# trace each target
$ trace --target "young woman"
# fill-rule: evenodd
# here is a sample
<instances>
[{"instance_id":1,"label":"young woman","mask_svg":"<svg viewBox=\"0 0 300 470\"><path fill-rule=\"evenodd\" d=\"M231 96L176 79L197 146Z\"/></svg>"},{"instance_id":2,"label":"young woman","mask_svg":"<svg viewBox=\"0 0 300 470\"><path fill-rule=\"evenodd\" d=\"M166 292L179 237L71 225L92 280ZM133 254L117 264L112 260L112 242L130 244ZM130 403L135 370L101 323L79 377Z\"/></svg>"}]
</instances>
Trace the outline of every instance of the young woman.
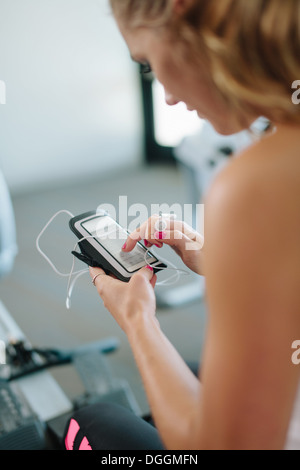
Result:
<instances>
[{"instance_id":1,"label":"young woman","mask_svg":"<svg viewBox=\"0 0 300 470\"><path fill-rule=\"evenodd\" d=\"M205 244L202 248L202 236L186 230L184 223L170 221L164 233L154 232L155 217L149 220L128 238L124 251L131 251L138 240L146 239L149 244L160 242L172 246L190 269L206 277L209 322L199 378L193 374L162 332L155 314L155 276L150 268L141 269L127 285L106 275L100 269L91 269L91 275L106 307L127 335L143 380L159 438L166 449L269 449L300 448L300 432L297 435L297 421L300 430L300 411L297 406L300 367L292 362L292 343L300 337L300 107L293 98L295 81L300 79L300 0L124 0L110 0L116 20L133 59L152 71L165 88L167 104L182 102L212 124L219 133L232 134L247 128L261 115L272 122L272 131L236 158L215 180L205 200ZM105 416L97 433L118 437L118 424ZM146 440L141 444L132 427L132 448L159 448L158 435L154 444ZM195 250L186 250L186 241L194 242ZM91 432L88 437L91 447L95 438Z\"/></svg>"}]
</instances>

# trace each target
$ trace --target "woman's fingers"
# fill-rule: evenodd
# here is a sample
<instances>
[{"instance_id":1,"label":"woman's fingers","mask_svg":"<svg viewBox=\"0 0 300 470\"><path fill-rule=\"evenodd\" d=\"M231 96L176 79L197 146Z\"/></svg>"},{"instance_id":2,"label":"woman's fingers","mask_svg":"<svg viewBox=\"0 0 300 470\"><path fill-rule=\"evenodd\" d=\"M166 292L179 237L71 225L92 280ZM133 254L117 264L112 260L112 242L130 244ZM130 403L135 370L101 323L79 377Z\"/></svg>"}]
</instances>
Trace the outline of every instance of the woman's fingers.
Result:
<instances>
[{"instance_id":1,"label":"woman's fingers","mask_svg":"<svg viewBox=\"0 0 300 470\"><path fill-rule=\"evenodd\" d=\"M128 252L132 251L138 242L144 240L145 245L148 249L154 244L157 248L161 248L163 244L156 240L152 236L156 230L155 227L156 224L159 219L159 216L154 216L150 218L143 224L138 228L130 234L122 248L123 252Z\"/></svg>"},{"instance_id":2,"label":"woman's fingers","mask_svg":"<svg viewBox=\"0 0 300 470\"><path fill-rule=\"evenodd\" d=\"M106 274L103 269L94 267L90 267L89 269L90 275L92 279L93 284L95 285L97 277L103 276L107 275Z\"/></svg>"},{"instance_id":3,"label":"woman's fingers","mask_svg":"<svg viewBox=\"0 0 300 470\"><path fill-rule=\"evenodd\" d=\"M197 241L196 237L192 238L179 230L166 230L162 232L156 232L154 235L156 240L163 240L163 243L177 249L181 252L192 250L197 250L202 248L202 245Z\"/></svg>"},{"instance_id":4,"label":"woman's fingers","mask_svg":"<svg viewBox=\"0 0 300 470\"><path fill-rule=\"evenodd\" d=\"M100 294L100 285L102 288L106 285L110 285L111 283L116 281L116 278L106 274L101 268L94 268L90 267L89 269L93 284L97 289Z\"/></svg>"},{"instance_id":5,"label":"woman's fingers","mask_svg":"<svg viewBox=\"0 0 300 470\"><path fill-rule=\"evenodd\" d=\"M101 294L103 294L103 290L106 287L112 287L115 281L120 282L114 275L108 275L100 268L94 268L90 267L89 269L91 278L93 283L99 292L102 291ZM146 267L139 270L138 274L142 275L146 278L148 278L153 288L155 287L157 276L155 275L151 266Z\"/></svg>"},{"instance_id":6,"label":"woman's fingers","mask_svg":"<svg viewBox=\"0 0 300 470\"><path fill-rule=\"evenodd\" d=\"M163 219L163 224L160 223L161 219L157 214L157 216L153 216L138 228L130 234L122 248L123 252L128 252L132 251L138 242L143 240L147 249L154 245L160 249L165 244L183 249L184 249L184 243L188 244L188 249L196 249L192 243L194 242L202 248L203 244L203 237L192 228L183 222L170 219Z\"/></svg>"}]
</instances>

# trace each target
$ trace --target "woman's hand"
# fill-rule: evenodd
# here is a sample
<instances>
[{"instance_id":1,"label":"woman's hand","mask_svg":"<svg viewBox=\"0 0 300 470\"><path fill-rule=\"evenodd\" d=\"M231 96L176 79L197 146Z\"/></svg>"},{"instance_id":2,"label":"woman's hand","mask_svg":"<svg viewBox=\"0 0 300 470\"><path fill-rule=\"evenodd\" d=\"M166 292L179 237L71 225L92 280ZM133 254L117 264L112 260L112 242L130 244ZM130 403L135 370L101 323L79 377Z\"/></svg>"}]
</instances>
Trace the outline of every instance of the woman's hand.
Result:
<instances>
[{"instance_id":1,"label":"woman's hand","mask_svg":"<svg viewBox=\"0 0 300 470\"><path fill-rule=\"evenodd\" d=\"M157 278L151 267L145 267L132 276L128 283L120 281L112 276L106 275L102 269L96 268L90 268L90 274L94 282L99 294L103 301L105 307L112 315L122 329L127 334L136 319L143 315L149 315L155 317L156 303L154 289Z\"/></svg>"},{"instance_id":2,"label":"woman's hand","mask_svg":"<svg viewBox=\"0 0 300 470\"><path fill-rule=\"evenodd\" d=\"M160 248L165 244L171 246L174 251L179 255L186 266L199 275L203 275L202 262L204 239L205 238L185 223L181 221L172 220L167 218L162 219L166 222L166 229L162 231L157 230L160 215L155 215L150 218L136 230L130 234L126 242L123 247L123 252L131 252L138 241L144 240L145 245L148 249L153 245Z\"/></svg>"}]
</instances>

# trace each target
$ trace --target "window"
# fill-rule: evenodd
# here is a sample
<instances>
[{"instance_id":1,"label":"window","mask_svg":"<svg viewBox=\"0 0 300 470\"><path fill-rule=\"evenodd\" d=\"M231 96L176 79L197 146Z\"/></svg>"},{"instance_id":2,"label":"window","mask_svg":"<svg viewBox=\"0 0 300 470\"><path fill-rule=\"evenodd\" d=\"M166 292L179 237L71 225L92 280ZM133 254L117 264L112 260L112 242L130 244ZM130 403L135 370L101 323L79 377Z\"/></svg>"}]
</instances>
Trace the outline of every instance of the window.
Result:
<instances>
[{"instance_id":1,"label":"window","mask_svg":"<svg viewBox=\"0 0 300 470\"><path fill-rule=\"evenodd\" d=\"M144 131L144 136L146 159L148 163L169 163L174 161L173 150L181 141L186 136L192 134L200 130L203 124L195 112L188 111L183 103L171 107L166 104L163 86L151 75L141 75L141 81L143 101L144 121L145 126Z\"/></svg>"}]
</instances>

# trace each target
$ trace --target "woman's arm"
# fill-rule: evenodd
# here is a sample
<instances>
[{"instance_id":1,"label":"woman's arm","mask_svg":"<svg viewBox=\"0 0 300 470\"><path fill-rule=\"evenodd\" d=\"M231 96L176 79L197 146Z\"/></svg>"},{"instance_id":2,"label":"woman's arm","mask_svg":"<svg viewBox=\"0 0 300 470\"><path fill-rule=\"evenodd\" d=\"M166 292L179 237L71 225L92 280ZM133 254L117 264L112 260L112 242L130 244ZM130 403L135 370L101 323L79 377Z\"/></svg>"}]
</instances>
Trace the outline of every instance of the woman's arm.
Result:
<instances>
[{"instance_id":1,"label":"woman's arm","mask_svg":"<svg viewBox=\"0 0 300 470\"><path fill-rule=\"evenodd\" d=\"M291 363L291 346L299 326L300 297L296 282L300 279L299 264L294 254L299 252L298 243L300 226L296 224L295 231L291 229L292 213L297 213L297 202L293 201L293 196L286 198L285 181L280 189L277 177L283 178L282 173L272 174L272 168L264 168L263 157L256 148L223 173L216 181L206 201L206 235L205 266L209 317L208 328L201 369L202 386L191 376L185 365L161 332L158 325L148 321L149 317L141 316L138 322L128 330L128 337L143 379L157 426L167 447L173 449L280 449L284 446L299 378L298 369ZM253 162L253 158L261 159L258 166Z\"/></svg>"},{"instance_id":2,"label":"woman's arm","mask_svg":"<svg viewBox=\"0 0 300 470\"><path fill-rule=\"evenodd\" d=\"M104 274L96 278L95 284L104 304L126 334L128 338L143 381L153 417L165 446L170 449L192 449L198 444L195 440L196 436L194 430L197 405L199 400L200 388L200 383L160 329L160 325L155 315L155 300L154 289L156 278L151 270L144 268L132 277L129 283L125 283L106 275L99 268L90 268L92 278L97 274Z\"/></svg>"},{"instance_id":3,"label":"woman's arm","mask_svg":"<svg viewBox=\"0 0 300 470\"><path fill-rule=\"evenodd\" d=\"M196 437L196 419L201 387L200 382L194 375L161 330L159 324L150 317L140 315L135 324L128 332L128 338L138 367L141 374L154 420L166 448L174 450L179 449L195 449L198 445Z\"/></svg>"},{"instance_id":4,"label":"woman's arm","mask_svg":"<svg viewBox=\"0 0 300 470\"><path fill-rule=\"evenodd\" d=\"M201 386L161 331L155 316L154 285L153 276L146 268L134 276L128 285L104 276L98 277L97 288L107 307L122 327L127 335L142 378L157 427L167 448L172 449L281 449L284 445L299 378L298 369L291 363L291 346L300 327L299 266L295 253L299 253L299 223L292 227L293 217L299 212L292 187L286 192L288 181L282 181L281 168L263 154L269 155L270 148L262 149L262 154L256 149L250 151L220 175L213 186L206 201L206 239L204 265L206 277L209 318L207 335L201 367Z\"/></svg>"}]
</instances>

